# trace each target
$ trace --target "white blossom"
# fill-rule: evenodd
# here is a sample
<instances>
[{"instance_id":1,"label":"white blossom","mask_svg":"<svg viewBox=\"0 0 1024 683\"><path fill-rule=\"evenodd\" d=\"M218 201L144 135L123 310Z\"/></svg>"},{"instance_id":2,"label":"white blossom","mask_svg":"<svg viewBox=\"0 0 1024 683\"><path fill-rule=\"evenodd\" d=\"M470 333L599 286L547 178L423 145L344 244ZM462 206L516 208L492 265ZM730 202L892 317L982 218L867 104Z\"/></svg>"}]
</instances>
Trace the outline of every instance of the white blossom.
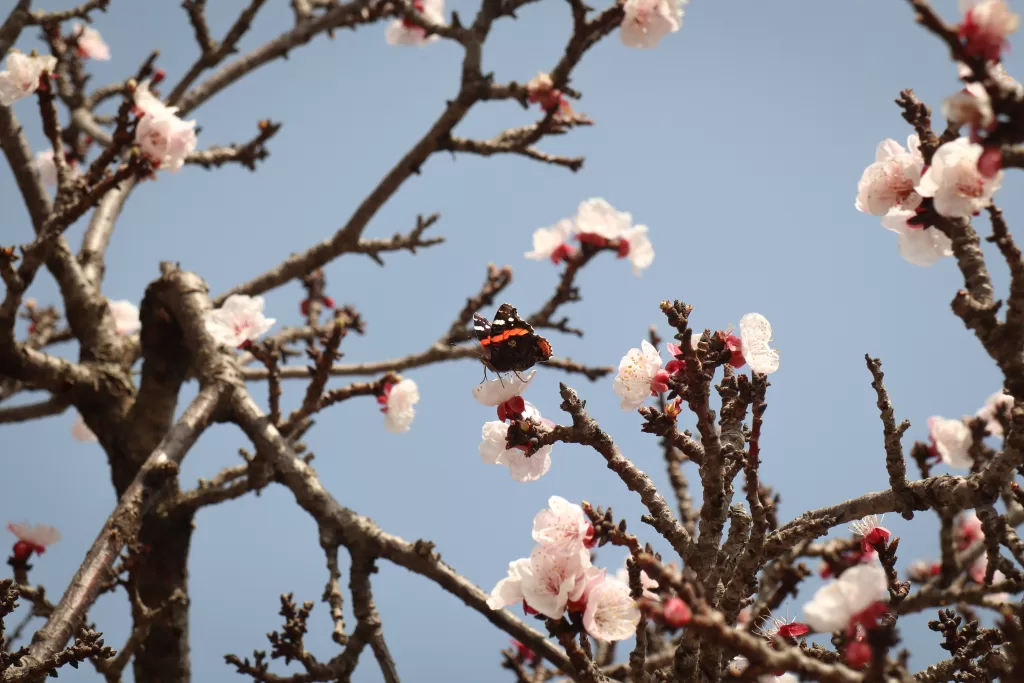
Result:
<instances>
[{"instance_id":1,"label":"white blossom","mask_svg":"<svg viewBox=\"0 0 1024 683\"><path fill-rule=\"evenodd\" d=\"M632 214L618 211L605 200L601 198L593 198L584 201L579 205L575 219L577 232L600 236L608 240L618 239L626 233L632 227Z\"/></svg>"},{"instance_id":2,"label":"white blossom","mask_svg":"<svg viewBox=\"0 0 1024 683\"><path fill-rule=\"evenodd\" d=\"M551 496L548 501L548 508L537 513L533 522L533 539L540 544L564 548L566 552L584 548L587 541L588 533L592 534L592 526L580 506L572 503L559 496Z\"/></svg>"},{"instance_id":3,"label":"white blossom","mask_svg":"<svg viewBox=\"0 0 1024 683\"><path fill-rule=\"evenodd\" d=\"M196 149L197 141L195 131L196 121L184 121L172 113L147 113L139 121L136 128L136 140L142 150L154 163L157 168L177 172L184 165L186 157Z\"/></svg>"},{"instance_id":4,"label":"white blossom","mask_svg":"<svg viewBox=\"0 0 1024 683\"><path fill-rule=\"evenodd\" d=\"M947 121L959 125L967 124L976 129L988 129L994 122L994 114L991 104L991 99L981 83L974 82L966 85L964 89L945 99L942 106L942 112Z\"/></svg>"},{"instance_id":5,"label":"white blossom","mask_svg":"<svg viewBox=\"0 0 1024 683\"><path fill-rule=\"evenodd\" d=\"M141 329L140 313L138 308L134 304L127 300L108 300L108 305L115 322L116 332L120 335L126 335L133 334Z\"/></svg>"},{"instance_id":6,"label":"white blossom","mask_svg":"<svg viewBox=\"0 0 1024 683\"><path fill-rule=\"evenodd\" d=\"M616 377L613 383L614 392L620 397L620 407L626 411L635 410L641 406L647 397L651 395L651 383L662 368L662 359L658 350L644 339L640 348L633 348L621 359Z\"/></svg>"},{"instance_id":7,"label":"white blossom","mask_svg":"<svg viewBox=\"0 0 1024 683\"><path fill-rule=\"evenodd\" d=\"M743 357L753 372L764 374L774 373L779 367L780 360L778 351L769 346L772 336L772 329L770 324L764 316L758 313L748 313L740 319L739 328Z\"/></svg>"},{"instance_id":8,"label":"white blossom","mask_svg":"<svg viewBox=\"0 0 1024 683\"><path fill-rule=\"evenodd\" d=\"M961 137L939 147L916 189L924 197L933 197L936 211L945 217L968 217L982 210L991 204L993 194L1000 188L1004 172L1000 170L991 178L985 178L977 168L983 149L980 144L972 143L966 138Z\"/></svg>"},{"instance_id":9,"label":"white blossom","mask_svg":"<svg viewBox=\"0 0 1024 683\"><path fill-rule=\"evenodd\" d=\"M622 640L634 635L641 616L639 608L631 596L629 585L612 577L607 577L588 590L583 620L583 625L588 634L600 641L615 641Z\"/></svg>"},{"instance_id":10,"label":"white blossom","mask_svg":"<svg viewBox=\"0 0 1024 683\"><path fill-rule=\"evenodd\" d=\"M386 29L386 42L391 45L416 46L428 44L440 38L435 34L427 36L424 29L404 19L399 18L392 21ZM436 24L444 24L444 0L415 0L412 4L424 17Z\"/></svg>"},{"instance_id":11,"label":"white blossom","mask_svg":"<svg viewBox=\"0 0 1024 683\"><path fill-rule=\"evenodd\" d=\"M0 71L0 105L8 106L36 92L38 88L40 78L44 72L52 74L58 62L55 57L47 55L29 56L16 49L11 49L7 56L4 70Z\"/></svg>"},{"instance_id":12,"label":"white blossom","mask_svg":"<svg viewBox=\"0 0 1024 683\"><path fill-rule=\"evenodd\" d=\"M637 48L653 48L669 33L677 32L681 29L686 0L626 0L624 7L624 15L620 28L620 39L625 46Z\"/></svg>"},{"instance_id":13,"label":"white blossom","mask_svg":"<svg viewBox=\"0 0 1024 683\"><path fill-rule=\"evenodd\" d=\"M551 445L542 446L536 453L529 456L520 448L507 448L507 432L510 425L500 421L491 421L484 424L482 430L482 439L479 449L481 460L487 464L507 465L511 477L518 482L528 482L537 480L547 473L551 465ZM531 403L525 402L524 418L541 421L540 413Z\"/></svg>"},{"instance_id":14,"label":"white blossom","mask_svg":"<svg viewBox=\"0 0 1024 683\"><path fill-rule=\"evenodd\" d=\"M858 194L854 205L857 210L878 216L883 216L891 209L897 208L908 210L915 210L921 204L921 196L914 190L920 179L924 161L919 149L919 137L915 134L908 137L906 150L896 140L886 139L878 145L875 162L866 168L858 184Z\"/></svg>"},{"instance_id":15,"label":"white blossom","mask_svg":"<svg viewBox=\"0 0 1024 683\"><path fill-rule=\"evenodd\" d=\"M569 241L576 232L576 224L570 219L563 219L551 227L539 228L533 233L533 251L525 253L525 258L537 260L555 259L559 251L567 251Z\"/></svg>"},{"instance_id":16,"label":"white blossom","mask_svg":"<svg viewBox=\"0 0 1024 683\"><path fill-rule=\"evenodd\" d=\"M392 433L402 433L409 430L415 414L415 406L420 400L417 384L412 379L403 379L397 383L391 386L387 394L386 403L383 409L385 416L385 428Z\"/></svg>"},{"instance_id":17,"label":"white blossom","mask_svg":"<svg viewBox=\"0 0 1024 683\"><path fill-rule=\"evenodd\" d=\"M648 226L638 225L627 230L620 239L624 240L628 246L628 250L624 250L633 268L633 274L639 277L644 269L648 268L652 264L655 254L653 246L648 236Z\"/></svg>"},{"instance_id":18,"label":"white blossom","mask_svg":"<svg viewBox=\"0 0 1024 683\"><path fill-rule=\"evenodd\" d=\"M472 391L474 399L485 406L497 406L524 392L536 374L535 369L522 377L513 372L510 376L486 381L473 387Z\"/></svg>"},{"instance_id":19,"label":"white blossom","mask_svg":"<svg viewBox=\"0 0 1024 683\"><path fill-rule=\"evenodd\" d=\"M994 436L1002 436L1004 431L1001 423L997 417L998 414L1003 413L1009 416L1009 411L1013 408L1014 402L1013 397L1000 391L993 394L988 398L982 408L977 411L976 416L985 420L988 433Z\"/></svg>"},{"instance_id":20,"label":"white blossom","mask_svg":"<svg viewBox=\"0 0 1024 683\"><path fill-rule=\"evenodd\" d=\"M44 552L46 548L61 539L61 534L55 527L43 524L31 525L27 523L8 523L7 527L19 540L30 544L35 552L40 553Z\"/></svg>"},{"instance_id":21,"label":"white blossom","mask_svg":"<svg viewBox=\"0 0 1024 683\"><path fill-rule=\"evenodd\" d=\"M579 600L587 587L588 580L602 573L591 565L589 551L582 548L568 553L542 545L535 547L529 558L522 559L509 563L508 576L495 586L487 603L491 609L500 609L523 600L533 609L550 618L560 618L569 602Z\"/></svg>"},{"instance_id":22,"label":"white blossom","mask_svg":"<svg viewBox=\"0 0 1024 683\"><path fill-rule=\"evenodd\" d=\"M234 294L229 296L221 308L207 311L204 317L205 327L208 333L219 343L235 348L255 340L270 329L277 320L273 318L267 318L263 315L264 301L262 297L251 297L247 295Z\"/></svg>"},{"instance_id":23,"label":"white blossom","mask_svg":"<svg viewBox=\"0 0 1024 683\"><path fill-rule=\"evenodd\" d=\"M953 256L951 240L937 228L930 226L912 225L907 222L916 212L894 209L881 219L882 226L898 235L898 249L901 256L911 264L924 267L931 266L941 258Z\"/></svg>"},{"instance_id":24,"label":"white blossom","mask_svg":"<svg viewBox=\"0 0 1024 683\"><path fill-rule=\"evenodd\" d=\"M72 426L71 431L72 436L76 441L83 442L97 442L98 440L96 436L85 423L81 414L77 414L75 421Z\"/></svg>"},{"instance_id":25,"label":"white blossom","mask_svg":"<svg viewBox=\"0 0 1024 683\"><path fill-rule=\"evenodd\" d=\"M109 48L98 31L92 28L76 22L73 26L73 33L77 39L77 51L80 57L103 61L108 61L111 57Z\"/></svg>"},{"instance_id":26,"label":"white blossom","mask_svg":"<svg viewBox=\"0 0 1024 683\"><path fill-rule=\"evenodd\" d=\"M973 463L969 450L973 442L973 437L970 429L963 420L949 419L938 416L933 416L928 418L929 435L935 450L944 463L954 468L970 468Z\"/></svg>"},{"instance_id":27,"label":"white blossom","mask_svg":"<svg viewBox=\"0 0 1024 683\"><path fill-rule=\"evenodd\" d=\"M829 582L820 588L803 608L806 623L813 629L819 632L828 633L847 628L851 618L871 605L885 597L888 586L884 568L877 564L860 564L845 571L836 579Z\"/></svg>"}]
</instances>

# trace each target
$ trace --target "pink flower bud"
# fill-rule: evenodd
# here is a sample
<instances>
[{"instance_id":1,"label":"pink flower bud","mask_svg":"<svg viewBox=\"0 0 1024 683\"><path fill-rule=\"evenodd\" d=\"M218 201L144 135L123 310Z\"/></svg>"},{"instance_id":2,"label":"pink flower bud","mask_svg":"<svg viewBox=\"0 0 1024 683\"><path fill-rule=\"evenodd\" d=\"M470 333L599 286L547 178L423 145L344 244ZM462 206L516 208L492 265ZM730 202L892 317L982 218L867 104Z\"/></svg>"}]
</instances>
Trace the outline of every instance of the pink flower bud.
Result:
<instances>
[{"instance_id":1,"label":"pink flower bud","mask_svg":"<svg viewBox=\"0 0 1024 683\"><path fill-rule=\"evenodd\" d=\"M665 601L662 610L663 619L666 624L675 627L679 627L683 626L689 622L692 616L692 609L680 598L674 596Z\"/></svg>"}]
</instances>

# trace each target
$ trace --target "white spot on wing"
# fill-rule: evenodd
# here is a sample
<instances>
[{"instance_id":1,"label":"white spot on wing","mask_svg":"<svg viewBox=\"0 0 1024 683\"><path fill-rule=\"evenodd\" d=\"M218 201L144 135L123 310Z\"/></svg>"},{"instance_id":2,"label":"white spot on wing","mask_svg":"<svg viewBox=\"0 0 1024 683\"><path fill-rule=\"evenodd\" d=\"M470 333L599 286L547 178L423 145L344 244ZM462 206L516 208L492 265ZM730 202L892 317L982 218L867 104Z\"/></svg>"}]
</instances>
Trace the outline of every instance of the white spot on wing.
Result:
<instances>
[{"instance_id":1,"label":"white spot on wing","mask_svg":"<svg viewBox=\"0 0 1024 683\"><path fill-rule=\"evenodd\" d=\"M502 320L494 320L493 323L495 325L502 325L506 322ZM512 322L511 318L508 322Z\"/></svg>"}]
</instances>

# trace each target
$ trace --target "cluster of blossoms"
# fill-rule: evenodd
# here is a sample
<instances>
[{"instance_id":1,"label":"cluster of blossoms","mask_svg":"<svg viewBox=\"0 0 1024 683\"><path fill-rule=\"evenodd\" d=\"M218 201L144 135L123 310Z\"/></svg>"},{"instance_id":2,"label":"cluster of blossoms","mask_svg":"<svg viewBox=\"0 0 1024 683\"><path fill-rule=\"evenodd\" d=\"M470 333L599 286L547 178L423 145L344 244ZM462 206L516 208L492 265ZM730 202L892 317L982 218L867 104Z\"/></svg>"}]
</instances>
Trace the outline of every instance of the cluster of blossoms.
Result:
<instances>
[{"instance_id":1,"label":"cluster of blossoms","mask_svg":"<svg viewBox=\"0 0 1024 683\"><path fill-rule=\"evenodd\" d=\"M265 304L263 297L234 294L228 297L220 308L207 311L204 317L204 327L218 344L239 349L247 349L276 323L276 319L266 317L263 312ZM385 416L385 428L392 433L401 433L409 430L415 414L415 406L420 400L417 384L411 379L398 379L393 382L385 382L377 399ZM323 297L325 305L330 297ZM330 306L334 303L331 299Z\"/></svg>"},{"instance_id":2,"label":"cluster of blossoms","mask_svg":"<svg viewBox=\"0 0 1024 683\"><path fill-rule=\"evenodd\" d=\"M536 481L547 473L551 465L551 445L544 445L533 454L527 455L526 447L509 447L507 437L508 430L512 421L528 421L551 427L555 424L543 418L537 408L531 403L524 400L521 395L535 376L536 371L531 371L524 376L514 373L506 377L486 381L474 387L472 391L474 399L485 406L496 407L498 420L486 422L482 429L482 441L478 449L483 463L508 466L511 478L519 482Z\"/></svg>"},{"instance_id":3,"label":"cluster of blossoms","mask_svg":"<svg viewBox=\"0 0 1024 683\"><path fill-rule=\"evenodd\" d=\"M645 339L639 348L632 348L621 360L613 385L622 409L628 411L638 409L647 398L668 391L670 378L685 370L684 356L678 344L666 343L666 349L673 359L664 365L660 352ZM764 316L758 313L749 313L740 318L739 337L727 330L714 333L720 336L731 353L729 364L736 369L748 364L753 372L769 374L778 370L780 360L778 352L770 347L772 332L770 324ZM696 349L700 340L698 336L691 335L692 348Z\"/></svg>"},{"instance_id":4,"label":"cluster of blossoms","mask_svg":"<svg viewBox=\"0 0 1024 683\"><path fill-rule=\"evenodd\" d=\"M527 614L539 614L551 619L560 619L566 611L582 614L582 623L587 633L598 640L609 641L623 640L635 634L641 615L627 583L592 565L589 548L594 546L594 530L581 507L555 495L549 499L549 508L537 514L533 523L533 539L538 543L529 557L510 562L507 577L498 582L486 604L494 610L521 603ZM658 585L648 578L644 585L649 589Z\"/></svg>"},{"instance_id":5,"label":"cluster of blossoms","mask_svg":"<svg viewBox=\"0 0 1024 683\"><path fill-rule=\"evenodd\" d=\"M971 428L967 425L971 418L949 419L939 416L933 416L928 419L930 449L932 456L953 468L970 468L975 461L970 453L974 440ZM1004 430L1000 417L1007 418L1014 403L1013 397L1000 391L991 395L977 412L974 418L983 420L987 434L994 436L1003 436Z\"/></svg>"},{"instance_id":6,"label":"cluster of blossoms","mask_svg":"<svg viewBox=\"0 0 1024 683\"><path fill-rule=\"evenodd\" d=\"M648 227L644 225L634 225L631 213L618 211L602 198L594 198L581 202L574 218L561 220L553 226L536 230L533 236L533 251L525 253L526 258L537 260L549 259L556 264L573 256L577 249L569 243L574 238L581 243L592 245L599 248L610 248L615 250L620 258L628 258L637 277L654 261L654 249L648 237Z\"/></svg>"},{"instance_id":7,"label":"cluster of blossoms","mask_svg":"<svg viewBox=\"0 0 1024 683\"><path fill-rule=\"evenodd\" d=\"M60 540L61 534L56 528L44 524L30 525L26 523L8 523L7 527L18 539L15 543L12 550L14 558L19 561L26 561L33 552L40 555L44 553L47 547Z\"/></svg>"},{"instance_id":8,"label":"cluster of blossoms","mask_svg":"<svg viewBox=\"0 0 1024 683\"><path fill-rule=\"evenodd\" d=\"M963 90L944 101L943 114L952 125L969 126L970 135L943 144L935 152L928 167L924 164L917 135L910 135L906 148L889 138L878 145L875 161L861 174L855 206L859 211L882 217L882 226L898 234L898 250L908 262L921 266L929 266L953 253L951 241L939 228L925 224L917 217L924 212L923 199L931 198L935 212L947 218L968 218L989 206L1002 181L1001 151L998 146L985 147L982 135L997 124L990 95L980 82L968 82ZM1019 27L1020 17L1011 11L1003 0L960 0L964 16L959 32L967 54L985 58L988 73L1004 90L1019 91L1021 86L1007 75L998 61L1007 39ZM966 81L973 76L971 69L961 63L959 76Z\"/></svg>"},{"instance_id":9,"label":"cluster of blossoms","mask_svg":"<svg viewBox=\"0 0 1024 683\"><path fill-rule=\"evenodd\" d=\"M682 28L683 8L689 0L626 0L623 7L624 14L620 28L621 42L628 47L641 48L653 48L669 33L677 32ZM391 45L422 46L437 40L437 34L428 35L426 30L407 18L398 18L388 24L385 34L386 42ZM412 7L432 24L444 24L444 0L413 0Z\"/></svg>"},{"instance_id":10,"label":"cluster of blossoms","mask_svg":"<svg viewBox=\"0 0 1024 683\"><path fill-rule=\"evenodd\" d=\"M140 117L136 129L136 142L146 156L150 158L156 167L174 172L179 171L184 164L186 157L196 149L197 141L195 130L196 121L184 121L176 115L178 107L168 107L150 91L150 81L144 81L136 86L133 97L136 114Z\"/></svg>"}]
</instances>

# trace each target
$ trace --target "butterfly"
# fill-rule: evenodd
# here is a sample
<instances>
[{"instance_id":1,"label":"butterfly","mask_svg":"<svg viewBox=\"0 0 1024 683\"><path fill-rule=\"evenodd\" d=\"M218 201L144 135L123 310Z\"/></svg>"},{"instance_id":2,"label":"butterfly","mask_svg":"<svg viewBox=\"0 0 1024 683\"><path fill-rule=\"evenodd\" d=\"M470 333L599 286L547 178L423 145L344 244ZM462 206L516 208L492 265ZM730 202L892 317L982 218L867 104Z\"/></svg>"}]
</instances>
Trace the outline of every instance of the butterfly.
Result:
<instances>
[{"instance_id":1,"label":"butterfly","mask_svg":"<svg viewBox=\"0 0 1024 683\"><path fill-rule=\"evenodd\" d=\"M497 373L526 371L536 363L546 361L552 357L552 348L548 340L536 333L532 325L522 319L513 305L504 303L499 308L492 323L479 314L474 314L474 328L476 336L484 353L483 360L485 366Z\"/></svg>"}]
</instances>

